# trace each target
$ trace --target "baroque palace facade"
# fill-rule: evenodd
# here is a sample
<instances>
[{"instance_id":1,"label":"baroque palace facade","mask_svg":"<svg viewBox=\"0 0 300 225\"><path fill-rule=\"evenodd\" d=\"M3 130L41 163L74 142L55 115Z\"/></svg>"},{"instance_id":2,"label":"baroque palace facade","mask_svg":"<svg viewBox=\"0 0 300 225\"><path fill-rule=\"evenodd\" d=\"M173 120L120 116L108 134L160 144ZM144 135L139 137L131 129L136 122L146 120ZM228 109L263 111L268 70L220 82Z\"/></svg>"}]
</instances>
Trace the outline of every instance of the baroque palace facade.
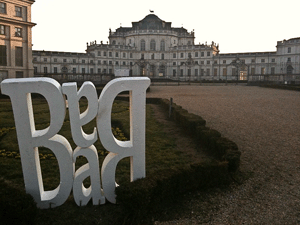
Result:
<instances>
[{"instance_id":1,"label":"baroque palace facade","mask_svg":"<svg viewBox=\"0 0 300 225\"><path fill-rule=\"evenodd\" d=\"M132 27L119 27L115 32L109 31L109 41L105 44L102 42L98 43L95 41L87 43L86 53L45 51L33 51L33 56L34 72L35 76L51 76L58 79L65 80L84 80L101 81L104 79L109 79L115 75L120 74L132 76L147 76L151 78L170 78L178 80L245 80L255 80L276 79L280 81L293 80L300 80L300 38L294 38L277 42L277 51L271 52L258 52L242 53L220 54L218 45L213 42L210 44L194 44L195 35L194 31L189 32L184 28L175 28L171 26L171 22L166 22L157 17L155 14L149 14L143 20L136 22L132 22Z\"/></svg>"},{"instance_id":2,"label":"baroque palace facade","mask_svg":"<svg viewBox=\"0 0 300 225\"><path fill-rule=\"evenodd\" d=\"M31 23L31 5L36 1L32 0L0 0L0 81L6 78L13 78L30 77L34 76L34 70L32 60L32 43L31 28L37 24Z\"/></svg>"}]
</instances>

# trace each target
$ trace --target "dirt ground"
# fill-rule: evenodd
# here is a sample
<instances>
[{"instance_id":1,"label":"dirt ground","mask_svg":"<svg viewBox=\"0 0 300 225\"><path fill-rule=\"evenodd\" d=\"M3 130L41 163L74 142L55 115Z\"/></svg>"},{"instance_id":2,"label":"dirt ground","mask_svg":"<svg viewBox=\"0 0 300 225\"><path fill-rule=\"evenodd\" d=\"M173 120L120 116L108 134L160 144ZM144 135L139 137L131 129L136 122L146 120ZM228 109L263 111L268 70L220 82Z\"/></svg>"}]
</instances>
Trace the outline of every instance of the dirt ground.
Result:
<instances>
[{"instance_id":1,"label":"dirt ground","mask_svg":"<svg viewBox=\"0 0 300 225\"><path fill-rule=\"evenodd\" d=\"M228 85L229 86L151 86L151 91L147 93L147 97L173 98L174 102L191 112L202 116L207 122L208 126L217 130L223 135L237 143L242 153L240 171L250 176L242 185L234 185L227 190L216 190L213 194L209 193L203 198L204 193L193 194L186 197L187 201L182 203L182 207L191 212L166 222L156 222L156 224L300 224L300 119L300 92L256 87Z\"/></svg>"}]
</instances>

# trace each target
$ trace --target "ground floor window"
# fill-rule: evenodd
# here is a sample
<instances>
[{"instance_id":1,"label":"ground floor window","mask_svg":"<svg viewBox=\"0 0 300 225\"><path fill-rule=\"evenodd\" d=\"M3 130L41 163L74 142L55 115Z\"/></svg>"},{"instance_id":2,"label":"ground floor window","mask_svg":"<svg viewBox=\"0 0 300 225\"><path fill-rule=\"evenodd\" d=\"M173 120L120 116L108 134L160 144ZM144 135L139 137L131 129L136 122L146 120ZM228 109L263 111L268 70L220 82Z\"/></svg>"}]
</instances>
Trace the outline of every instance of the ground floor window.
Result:
<instances>
[{"instance_id":1,"label":"ground floor window","mask_svg":"<svg viewBox=\"0 0 300 225\"><path fill-rule=\"evenodd\" d=\"M16 71L16 78L23 78L23 71Z\"/></svg>"}]
</instances>

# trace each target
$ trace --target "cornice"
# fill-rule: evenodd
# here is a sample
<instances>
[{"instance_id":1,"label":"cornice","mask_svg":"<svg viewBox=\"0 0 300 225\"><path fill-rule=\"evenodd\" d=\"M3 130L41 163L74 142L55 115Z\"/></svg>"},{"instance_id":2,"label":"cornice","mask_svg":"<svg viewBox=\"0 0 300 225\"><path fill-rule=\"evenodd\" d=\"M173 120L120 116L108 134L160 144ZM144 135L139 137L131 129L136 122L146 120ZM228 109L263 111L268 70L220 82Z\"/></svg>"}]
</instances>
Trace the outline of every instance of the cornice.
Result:
<instances>
[{"instance_id":1,"label":"cornice","mask_svg":"<svg viewBox=\"0 0 300 225\"><path fill-rule=\"evenodd\" d=\"M0 15L0 21L11 22L9 23L20 24L30 26L32 27L36 25L36 23L28 22L20 20L12 19L13 18L1 17Z\"/></svg>"}]
</instances>

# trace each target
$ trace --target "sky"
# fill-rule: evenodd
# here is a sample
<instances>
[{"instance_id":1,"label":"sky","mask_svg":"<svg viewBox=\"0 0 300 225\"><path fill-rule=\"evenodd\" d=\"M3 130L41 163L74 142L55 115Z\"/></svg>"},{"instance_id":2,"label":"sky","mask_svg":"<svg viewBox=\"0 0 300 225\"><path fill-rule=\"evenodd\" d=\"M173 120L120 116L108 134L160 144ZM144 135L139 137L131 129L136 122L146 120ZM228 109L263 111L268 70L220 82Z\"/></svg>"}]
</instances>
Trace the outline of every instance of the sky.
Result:
<instances>
[{"instance_id":1,"label":"sky","mask_svg":"<svg viewBox=\"0 0 300 225\"><path fill-rule=\"evenodd\" d=\"M76 52L86 52L86 43L94 41L107 43L110 28L113 32L120 27L131 27L133 22L140 21L153 10L155 15L166 22L172 22L172 27L184 27L190 32L194 30L195 34L195 44L207 42L209 44L213 41L219 45L220 53L259 52L276 51L277 41L293 38L300 37L299 23L300 19L300 0L287 0L283 1L273 0L187 0L183 1L155 0L147 1L127 0L102 1L98 0L36 0L32 7L32 22L38 24L32 28L33 50Z\"/></svg>"}]
</instances>

